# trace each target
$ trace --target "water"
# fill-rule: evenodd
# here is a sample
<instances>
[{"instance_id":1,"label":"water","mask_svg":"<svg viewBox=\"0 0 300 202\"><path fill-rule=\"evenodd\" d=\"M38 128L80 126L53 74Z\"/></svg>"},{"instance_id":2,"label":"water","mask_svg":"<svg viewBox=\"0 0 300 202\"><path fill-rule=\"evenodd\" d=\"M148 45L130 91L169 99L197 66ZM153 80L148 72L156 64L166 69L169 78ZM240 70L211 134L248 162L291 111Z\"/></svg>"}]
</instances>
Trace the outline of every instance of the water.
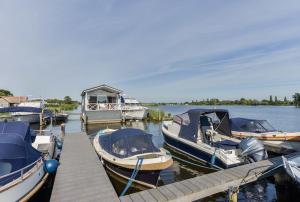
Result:
<instances>
[{"instance_id":1,"label":"water","mask_svg":"<svg viewBox=\"0 0 300 202\"><path fill-rule=\"evenodd\" d=\"M300 186L295 183L282 171L273 177L267 178L255 183L242 187L238 195L239 201L299 201L297 197L300 190ZM241 117L261 119L266 119L277 129L289 131L300 131L300 109L292 107L266 106L216 106L215 108L229 109L231 117ZM215 171L213 170L201 168L174 160L174 164L169 168L161 172L161 179L159 183L161 185L183 180ZM111 128L117 129L123 127L131 127L143 129L149 133L153 134L153 141L156 146L161 147L163 146L163 137L161 131L161 123L145 122L129 122L125 125L117 124L102 125L104 124L94 125L90 125L85 129L91 140L100 129ZM164 110L167 113L171 113L172 115L182 113L193 108L213 108L209 106L160 106L155 108ZM76 132L81 131L82 127L78 116L71 116L66 125L66 132ZM127 182L109 173L110 178L117 192L120 193ZM202 201L223 201L227 200L227 193L221 193L208 197ZM142 189L139 187L134 187L129 189L129 193L135 192ZM55 131L59 131L61 127L57 126L53 128Z\"/></svg>"}]
</instances>

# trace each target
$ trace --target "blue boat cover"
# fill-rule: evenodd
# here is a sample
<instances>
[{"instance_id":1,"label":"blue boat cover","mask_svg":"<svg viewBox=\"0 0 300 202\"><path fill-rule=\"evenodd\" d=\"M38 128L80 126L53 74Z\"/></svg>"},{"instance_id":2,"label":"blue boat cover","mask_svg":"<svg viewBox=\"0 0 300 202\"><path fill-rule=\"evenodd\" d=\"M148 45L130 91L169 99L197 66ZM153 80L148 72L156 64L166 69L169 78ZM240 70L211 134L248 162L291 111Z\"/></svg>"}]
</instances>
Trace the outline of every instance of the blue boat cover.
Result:
<instances>
[{"instance_id":1,"label":"blue boat cover","mask_svg":"<svg viewBox=\"0 0 300 202\"><path fill-rule=\"evenodd\" d=\"M31 135L32 137L32 131L30 128L28 123L20 122L0 122L0 176L2 176L10 173L25 167L30 164L39 159L42 155L40 152L33 148L31 144L32 142ZM16 178L21 174L17 172L15 175L0 179L0 186L3 185Z\"/></svg>"},{"instance_id":2,"label":"blue boat cover","mask_svg":"<svg viewBox=\"0 0 300 202\"><path fill-rule=\"evenodd\" d=\"M0 108L0 113L6 113L21 112L25 112L38 113L42 113L47 116L52 117L52 112L46 109L39 108L35 107L3 107L5 108Z\"/></svg>"},{"instance_id":3,"label":"blue boat cover","mask_svg":"<svg viewBox=\"0 0 300 202\"><path fill-rule=\"evenodd\" d=\"M127 129L120 129L110 134L103 135L99 136L99 141L102 148L107 152L117 157L121 158L125 158L139 154L146 153L157 152L161 151L156 147L155 147L152 141L152 135L146 133L142 130L130 128L125 128Z\"/></svg>"},{"instance_id":4,"label":"blue boat cover","mask_svg":"<svg viewBox=\"0 0 300 202\"><path fill-rule=\"evenodd\" d=\"M184 113L173 117L174 122L176 122L181 125L180 131L179 133L179 137L195 142L197 141L199 127L200 128L208 125L209 122L207 117L212 117L217 120L214 121L213 126L216 131L224 135L232 136L231 135L231 131L229 121L229 114L227 110L221 109L191 109Z\"/></svg>"},{"instance_id":5,"label":"blue boat cover","mask_svg":"<svg viewBox=\"0 0 300 202\"><path fill-rule=\"evenodd\" d=\"M242 118L231 118L230 121L231 129L232 131L245 132L261 133L264 132L272 132L277 131L265 120L261 120Z\"/></svg>"}]
</instances>

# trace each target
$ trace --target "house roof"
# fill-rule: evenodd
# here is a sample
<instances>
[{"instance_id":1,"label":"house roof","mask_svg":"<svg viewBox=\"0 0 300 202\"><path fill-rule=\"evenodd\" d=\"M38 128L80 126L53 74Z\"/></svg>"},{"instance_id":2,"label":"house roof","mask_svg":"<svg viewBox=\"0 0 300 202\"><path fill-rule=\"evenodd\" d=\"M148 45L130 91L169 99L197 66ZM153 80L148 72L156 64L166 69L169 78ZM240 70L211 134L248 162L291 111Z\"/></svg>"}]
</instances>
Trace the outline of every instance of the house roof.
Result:
<instances>
[{"instance_id":1,"label":"house roof","mask_svg":"<svg viewBox=\"0 0 300 202\"><path fill-rule=\"evenodd\" d=\"M11 104L18 104L22 102L26 102L28 99L28 97L24 96L0 96L0 99L2 99L6 101Z\"/></svg>"},{"instance_id":2,"label":"house roof","mask_svg":"<svg viewBox=\"0 0 300 202\"><path fill-rule=\"evenodd\" d=\"M104 84L94 87L86 89L82 91L81 96L82 96L87 92L93 91L95 90L102 89L109 92L116 93L122 93L123 91L107 85L105 84Z\"/></svg>"}]
</instances>

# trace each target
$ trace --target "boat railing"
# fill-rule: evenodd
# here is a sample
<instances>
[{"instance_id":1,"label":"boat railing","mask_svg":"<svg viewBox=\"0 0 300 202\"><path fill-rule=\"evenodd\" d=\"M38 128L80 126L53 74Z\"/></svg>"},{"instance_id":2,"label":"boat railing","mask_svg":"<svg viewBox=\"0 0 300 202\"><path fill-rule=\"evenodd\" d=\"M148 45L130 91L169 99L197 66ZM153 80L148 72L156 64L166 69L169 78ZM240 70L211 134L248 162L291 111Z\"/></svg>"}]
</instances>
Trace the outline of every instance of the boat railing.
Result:
<instances>
[{"instance_id":1,"label":"boat railing","mask_svg":"<svg viewBox=\"0 0 300 202\"><path fill-rule=\"evenodd\" d=\"M5 175L0 176L0 193L3 187L4 188L5 185L13 181L17 180L22 181L26 179L27 178L23 176L28 172L28 171L34 168L36 168L36 170L40 167L41 163L43 160L43 159L41 156L39 159L28 165L20 169L13 172L9 173Z\"/></svg>"},{"instance_id":2,"label":"boat railing","mask_svg":"<svg viewBox=\"0 0 300 202\"><path fill-rule=\"evenodd\" d=\"M121 109L121 105L117 103L89 103L87 106L87 110L92 111L110 110L119 110Z\"/></svg>"}]
</instances>

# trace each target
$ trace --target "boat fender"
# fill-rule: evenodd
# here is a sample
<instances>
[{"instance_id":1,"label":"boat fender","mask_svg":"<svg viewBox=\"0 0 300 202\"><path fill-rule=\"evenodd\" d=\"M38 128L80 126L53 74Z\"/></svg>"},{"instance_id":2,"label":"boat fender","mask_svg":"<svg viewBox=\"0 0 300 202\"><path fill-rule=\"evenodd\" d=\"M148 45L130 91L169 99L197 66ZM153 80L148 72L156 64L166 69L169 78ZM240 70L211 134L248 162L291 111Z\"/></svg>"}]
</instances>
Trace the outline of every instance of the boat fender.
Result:
<instances>
[{"instance_id":1,"label":"boat fender","mask_svg":"<svg viewBox=\"0 0 300 202\"><path fill-rule=\"evenodd\" d=\"M57 149L60 149L61 150L63 145L62 141L56 138L56 145Z\"/></svg>"},{"instance_id":2,"label":"boat fender","mask_svg":"<svg viewBox=\"0 0 300 202\"><path fill-rule=\"evenodd\" d=\"M45 172L50 173L50 174L55 173L59 165L59 162L58 161L54 159L49 159L51 160L45 160L44 163L44 168Z\"/></svg>"}]
</instances>

